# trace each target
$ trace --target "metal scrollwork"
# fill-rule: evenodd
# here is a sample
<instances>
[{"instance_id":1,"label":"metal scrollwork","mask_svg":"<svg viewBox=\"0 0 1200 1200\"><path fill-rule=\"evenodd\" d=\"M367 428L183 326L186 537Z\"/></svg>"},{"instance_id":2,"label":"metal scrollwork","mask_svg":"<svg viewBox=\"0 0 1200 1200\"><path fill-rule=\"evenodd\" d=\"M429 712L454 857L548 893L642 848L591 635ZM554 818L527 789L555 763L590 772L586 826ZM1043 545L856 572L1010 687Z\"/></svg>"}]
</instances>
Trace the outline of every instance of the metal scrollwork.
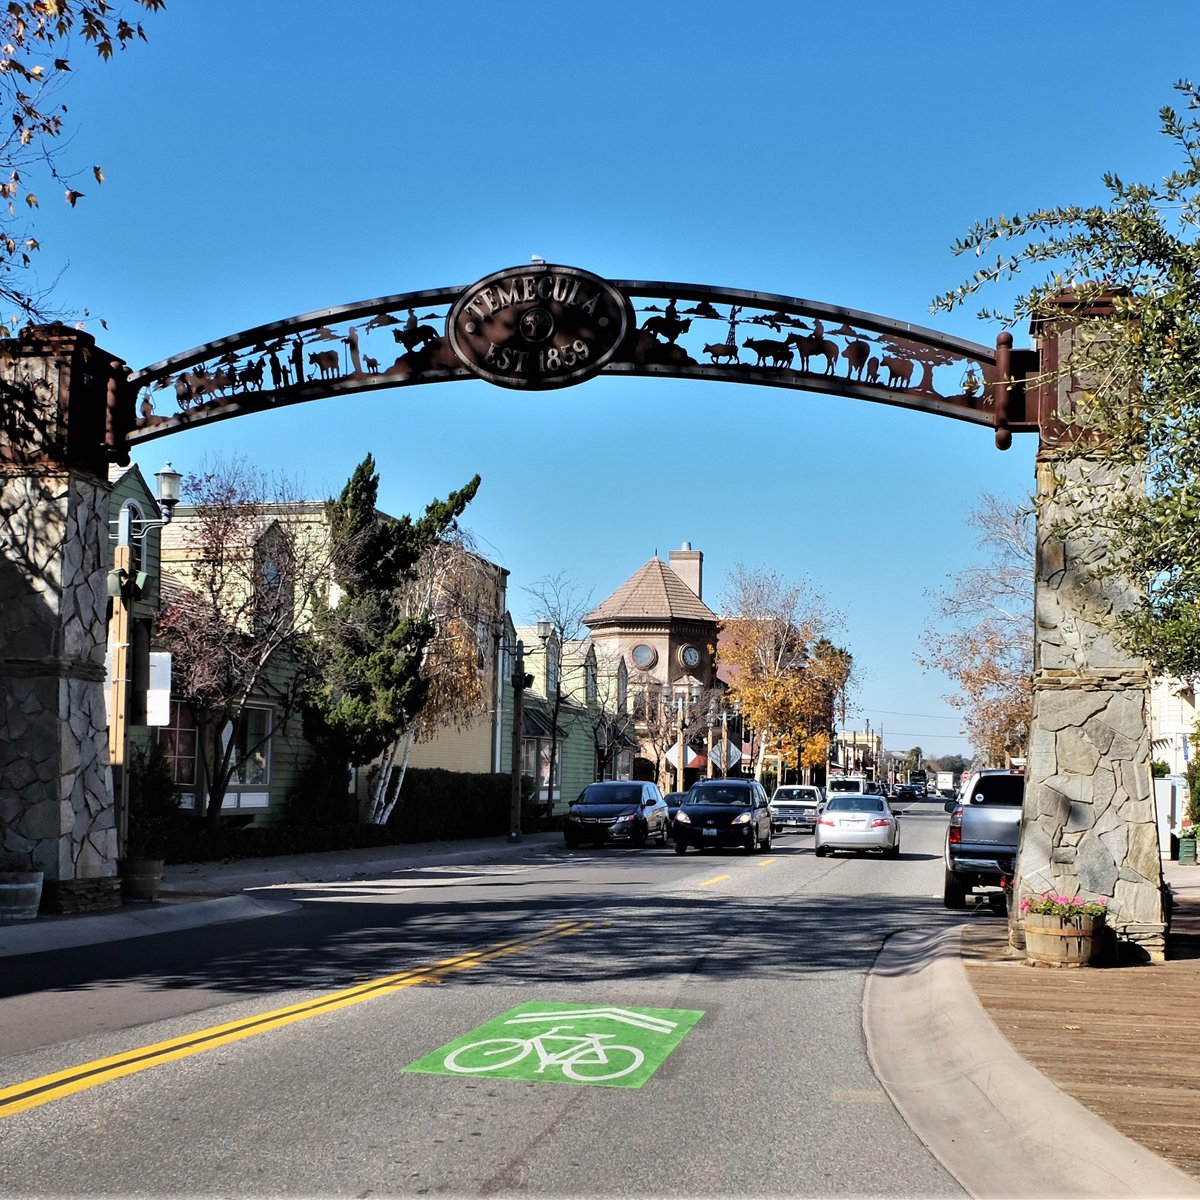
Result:
<instances>
[{"instance_id":1,"label":"metal scrollwork","mask_svg":"<svg viewBox=\"0 0 1200 1200\"><path fill-rule=\"evenodd\" d=\"M618 344L606 350L601 373L687 377L788 387L917 408L983 424L994 423L992 404L998 380L996 350L878 315L792 297L702 285L600 280L577 269L539 264L489 275L475 285L403 293L272 322L168 358L136 372L130 380L139 397L137 424L126 440L133 445L195 424L334 395L483 376L510 386L558 386L575 381L570 371L521 379L500 378L463 359L463 332L453 346L446 322L483 287L499 279L500 298L531 299L535 285L514 283L548 272L595 280L631 314ZM499 351L549 358L556 345L550 334L563 316L548 302L513 305ZM488 353L488 345L475 345L471 353Z\"/></svg>"}]
</instances>

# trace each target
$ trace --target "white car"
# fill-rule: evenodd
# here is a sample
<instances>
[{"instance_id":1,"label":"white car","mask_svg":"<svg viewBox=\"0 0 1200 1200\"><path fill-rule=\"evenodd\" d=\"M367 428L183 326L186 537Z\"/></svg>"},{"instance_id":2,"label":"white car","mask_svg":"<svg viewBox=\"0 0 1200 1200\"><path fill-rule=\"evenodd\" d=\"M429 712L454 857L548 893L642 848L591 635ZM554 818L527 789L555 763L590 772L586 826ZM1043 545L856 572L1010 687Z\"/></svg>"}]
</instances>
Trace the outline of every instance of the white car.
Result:
<instances>
[{"instance_id":1,"label":"white car","mask_svg":"<svg viewBox=\"0 0 1200 1200\"><path fill-rule=\"evenodd\" d=\"M886 798L880 795L847 793L830 796L821 812L815 829L814 854L823 857L838 849L858 852L873 850L893 858L900 857L900 817L891 810Z\"/></svg>"},{"instance_id":2,"label":"white car","mask_svg":"<svg viewBox=\"0 0 1200 1200\"><path fill-rule=\"evenodd\" d=\"M784 785L776 789L770 801L772 828L775 833L791 830L811 830L815 827L820 806L824 801L824 794L821 788L809 785Z\"/></svg>"}]
</instances>

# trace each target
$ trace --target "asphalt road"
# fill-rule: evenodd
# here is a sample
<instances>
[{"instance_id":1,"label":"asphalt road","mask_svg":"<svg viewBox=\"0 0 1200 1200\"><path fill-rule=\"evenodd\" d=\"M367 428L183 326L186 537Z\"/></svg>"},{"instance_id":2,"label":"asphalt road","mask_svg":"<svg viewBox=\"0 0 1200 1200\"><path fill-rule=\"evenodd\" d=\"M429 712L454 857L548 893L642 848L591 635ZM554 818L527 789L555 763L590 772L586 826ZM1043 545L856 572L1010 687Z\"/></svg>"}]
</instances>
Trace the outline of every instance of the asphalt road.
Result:
<instances>
[{"instance_id":1,"label":"asphalt road","mask_svg":"<svg viewBox=\"0 0 1200 1200\"><path fill-rule=\"evenodd\" d=\"M57 1097L0 1120L0 1195L456 1195L957 1196L963 1194L896 1114L865 1060L861 1006L865 974L890 933L956 921L940 904L943 811L927 802L904 816L902 859L812 856L810 835L786 835L761 854L554 849L526 863L432 866L383 878L274 891L297 902L280 916L4 961L0 977L0 1088L40 1081L30 1095ZM639 1023L693 1024L641 1087L571 1082L560 1062L534 1066L549 1044L530 1041L555 1004L601 1011L583 1022L608 1044L655 1040ZM513 1027L525 1040L524 1079L494 1072L424 1074L404 1069L423 1059L444 1067L446 1045L492 1035L471 1032L522 1005L535 1012L530 1025Z\"/></svg>"}]
</instances>

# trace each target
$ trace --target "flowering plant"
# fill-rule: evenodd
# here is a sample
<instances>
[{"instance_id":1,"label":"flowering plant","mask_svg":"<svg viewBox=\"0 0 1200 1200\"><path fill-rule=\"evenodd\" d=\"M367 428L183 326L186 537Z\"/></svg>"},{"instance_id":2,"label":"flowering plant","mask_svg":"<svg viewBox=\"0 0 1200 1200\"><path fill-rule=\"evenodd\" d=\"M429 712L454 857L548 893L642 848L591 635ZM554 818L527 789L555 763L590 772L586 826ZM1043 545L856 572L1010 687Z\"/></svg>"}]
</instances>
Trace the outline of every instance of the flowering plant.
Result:
<instances>
[{"instance_id":1,"label":"flowering plant","mask_svg":"<svg viewBox=\"0 0 1200 1200\"><path fill-rule=\"evenodd\" d=\"M1082 915L1096 916L1106 914L1108 900L1102 897L1096 900L1085 900L1080 897L1069 897L1048 891L1033 899L1023 898L1020 904L1021 912L1043 915L1054 915L1062 917L1074 917Z\"/></svg>"}]
</instances>

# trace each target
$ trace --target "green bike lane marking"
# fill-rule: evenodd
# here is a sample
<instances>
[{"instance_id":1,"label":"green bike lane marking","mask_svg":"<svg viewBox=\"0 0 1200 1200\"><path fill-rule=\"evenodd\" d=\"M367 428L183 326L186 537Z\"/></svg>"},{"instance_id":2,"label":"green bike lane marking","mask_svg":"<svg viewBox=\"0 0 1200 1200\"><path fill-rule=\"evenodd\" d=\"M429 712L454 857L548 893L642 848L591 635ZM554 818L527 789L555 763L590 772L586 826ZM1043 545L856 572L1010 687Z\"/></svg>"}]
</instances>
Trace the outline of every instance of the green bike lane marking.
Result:
<instances>
[{"instance_id":1,"label":"green bike lane marking","mask_svg":"<svg viewBox=\"0 0 1200 1200\"><path fill-rule=\"evenodd\" d=\"M404 1067L407 1072L468 1077L498 1078L628 1088L642 1088L705 1013L701 1011L533 1002L515 1007Z\"/></svg>"}]
</instances>

